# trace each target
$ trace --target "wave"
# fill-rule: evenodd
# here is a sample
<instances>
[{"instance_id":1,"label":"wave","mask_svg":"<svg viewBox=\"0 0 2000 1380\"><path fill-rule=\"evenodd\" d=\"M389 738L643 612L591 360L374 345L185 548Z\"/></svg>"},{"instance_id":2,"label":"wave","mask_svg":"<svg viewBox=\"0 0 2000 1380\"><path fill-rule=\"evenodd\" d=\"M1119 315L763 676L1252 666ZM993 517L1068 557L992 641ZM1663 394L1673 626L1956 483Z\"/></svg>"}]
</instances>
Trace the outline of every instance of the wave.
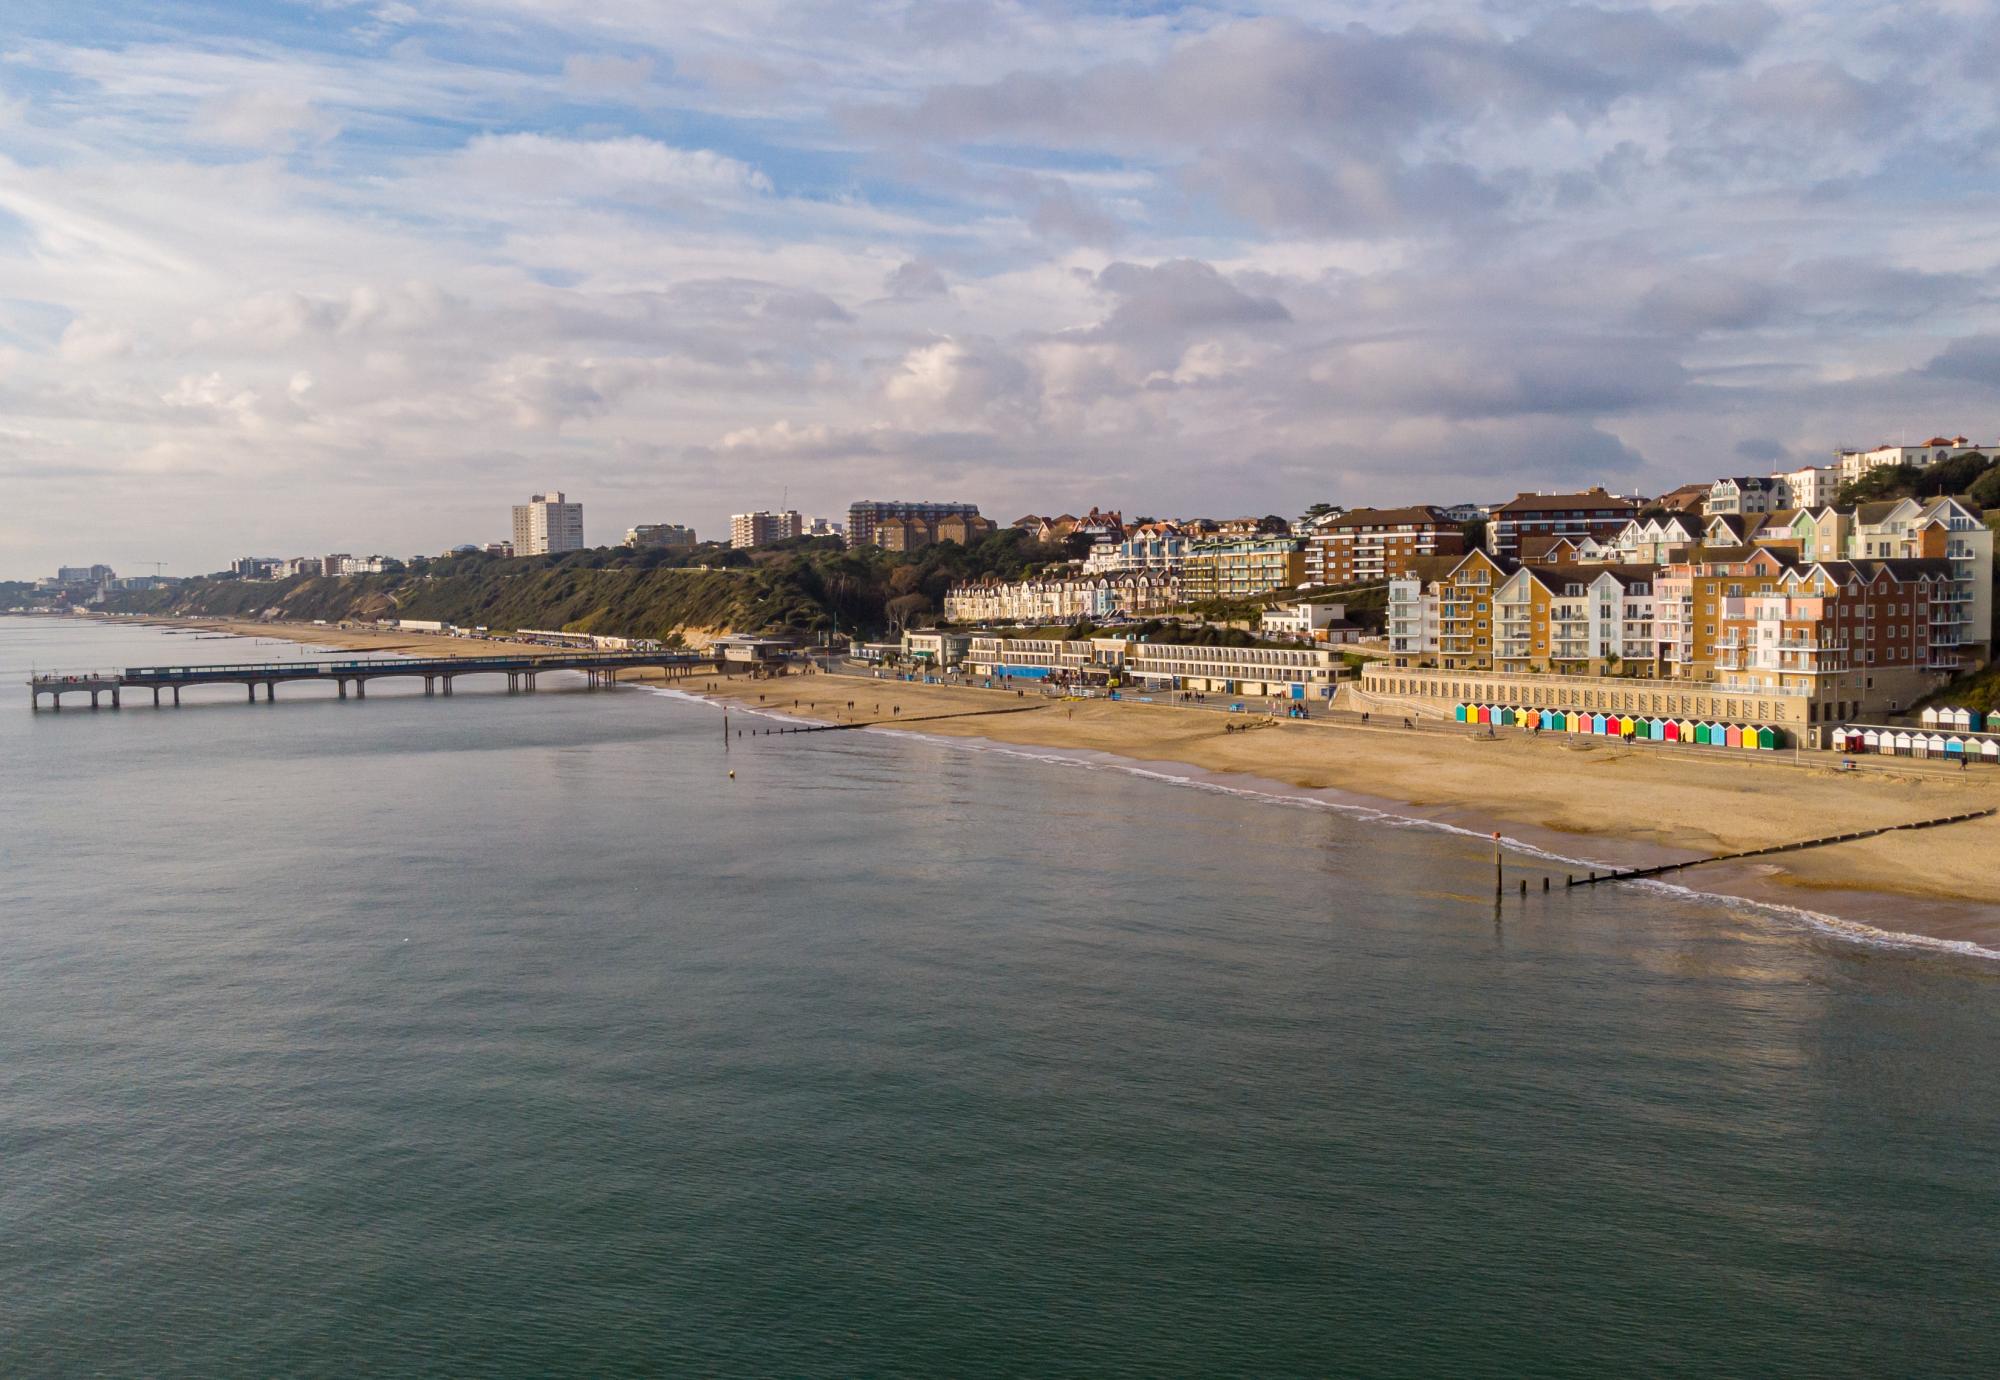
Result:
<instances>
[{"instance_id":1,"label":"wave","mask_svg":"<svg viewBox=\"0 0 2000 1380\"><path fill-rule=\"evenodd\" d=\"M1484 841L1492 839L1492 833L1418 815L1402 814L1379 806L1299 793L1273 782L1269 787L1242 786L1144 766L1104 753L1021 747L884 726L866 731L917 739L931 745L1012 757L1045 764L1130 775L1176 787L1226 795L1274 806L1332 812L1387 827L1418 829ZM1702 889L1655 877L1619 884L1640 887L1667 898L1710 905L1743 905L1849 942L1874 947L1928 952L2000 962L2000 948L1883 928L1821 911L1776 901ZM1619 870L1607 862L1564 853L1500 832L1501 843L1514 853L1581 869Z\"/></svg>"},{"instance_id":2,"label":"wave","mask_svg":"<svg viewBox=\"0 0 2000 1380\"><path fill-rule=\"evenodd\" d=\"M1279 807L1332 812L1384 827L1418 829L1487 842L1494 833L1422 816L1332 797L1324 793L1301 794L1278 783L1250 787L1147 766L1106 752L1012 745L974 737L947 736L881 724L860 731L919 741L938 748L987 754L1067 768L1110 772ZM1663 897L1707 905L1742 905L1856 945L1949 955L1986 961L2000 961L2000 948L1889 929L1788 903L1703 889L1651 877L1619 885L1639 886ZM1570 855L1502 832L1501 843L1516 854L1584 870L1618 871L1613 864L1579 855ZM669 698L792 723L820 723L798 715L745 706L739 701L726 702L671 688L639 687Z\"/></svg>"}]
</instances>

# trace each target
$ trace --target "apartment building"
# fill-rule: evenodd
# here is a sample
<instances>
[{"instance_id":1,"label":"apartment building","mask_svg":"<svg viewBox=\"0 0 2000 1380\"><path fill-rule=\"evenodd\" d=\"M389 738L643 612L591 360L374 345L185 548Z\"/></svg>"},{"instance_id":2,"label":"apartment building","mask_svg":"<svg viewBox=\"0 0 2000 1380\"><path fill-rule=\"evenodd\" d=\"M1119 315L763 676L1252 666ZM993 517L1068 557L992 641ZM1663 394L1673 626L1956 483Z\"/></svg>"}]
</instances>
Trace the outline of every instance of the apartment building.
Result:
<instances>
[{"instance_id":1,"label":"apartment building","mask_svg":"<svg viewBox=\"0 0 2000 1380\"><path fill-rule=\"evenodd\" d=\"M583 549L584 543L582 504L569 502L560 490L534 494L528 503L512 506L512 550L518 556L550 554Z\"/></svg>"},{"instance_id":2,"label":"apartment building","mask_svg":"<svg viewBox=\"0 0 2000 1380\"><path fill-rule=\"evenodd\" d=\"M920 525L916 530L937 540L935 524L948 517L980 518L977 504L864 500L853 503L849 508L846 537L849 547L883 545L877 536L881 525L894 519L917 519ZM898 532L899 539L908 540L912 531L907 526ZM994 529L990 520L980 519L988 533Z\"/></svg>"},{"instance_id":3,"label":"apartment building","mask_svg":"<svg viewBox=\"0 0 2000 1380\"><path fill-rule=\"evenodd\" d=\"M1519 559L1523 536L1590 536L1602 541L1612 538L1638 513L1638 503L1596 488L1579 494L1518 494L1516 498L1495 508L1489 525L1488 548L1493 555L1505 559Z\"/></svg>"},{"instance_id":4,"label":"apartment building","mask_svg":"<svg viewBox=\"0 0 2000 1380\"><path fill-rule=\"evenodd\" d=\"M804 524L802 515L798 510L759 511L731 515L731 549L752 549L803 536Z\"/></svg>"},{"instance_id":5,"label":"apartment building","mask_svg":"<svg viewBox=\"0 0 2000 1380\"><path fill-rule=\"evenodd\" d=\"M1647 671L1655 664L1653 586L1657 571L1651 566L1523 567L1504 579L1493 591L1492 608L1494 617L1491 668L1509 672L1548 671L1573 674L1622 666Z\"/></svg>"},{"instance_id":6,"label":"apartment building","mask_svg":"<svg viewBox=\"0 0 2000 1380\"><path fill-rule=\"evenodd\" d=\"M1759 592L1721 596L1718 607L1719 638L1715 641L1715 681L1725 689L1754 693L1796 693L1808 698L1810 722L1826 722L1905 708L1935 687L1957 664L1956 642L1934 649L1932 635L1953 636L1953 612L1940 598L1951 588L1951 569L1945 559L1810 562L1796 565Z\"/></svg>"},{"instance_id":7,"label":"apartment building","mask_svg":"<svg viewBox=\"0 0 2000 1380\"><path fill-rule=\"evenodd\" d=\"M655 548L685 550L694 548L699 542L693 529L679 524L641 524L628 529L623 542L627 547L637 549ZM732 537L734 523L732 518Z\"/></svg>"},{"instance_id":8,"label":"apartment building","mask_svg":"<svg viewBox=\"0 0 2000 1380\"><path fill-rule=\"evenodd\" d=\"M1438 659L1441 666L1452 669L1489 669L1492 665L1497 622L1493 606L1495 592L1514 570L1511 562L1504 565L1487 552L1475 550L1462 557L1435 585L1438 614Z\"/></svg>"},{"instance_id":9,"label":"apartment building","mask_svg":"<svg viewBox=\"0 0 2000 1380\"><path fill-rule=\"evenodd\" d=\"M1315 585L1340 585L1385 581L1406 572L1411 562L1432 556L1461 554L1466 546L1460 524L1447 520L1439 509L1427 505L1388 509L1363 508L1349 511L1318 527L1306 540L1305 581Z\"/></svg>"},{"instance_id":10,"label":"apartment building","mask_svg":"<svg viewBox=\"0 0 2000 1380\"><path fill-rule=\"evenodd\" d=\"M1304 542L1290 537L1264 537L1196 543L1184 558L1182 577L1183 594L1188 602L1255 598L1276 590L1296 588L1305 581Z\"/></svg>"},{"instance_id":11,"label":"apartment building","mask_svg":"<svg viewBox=\"0 0 2000 1380\"><path fill-rule=\"evenodd\" d=\"M1837 465L1823 466L1807 466L1785 472L1773 477L1783 480L1790 490L1787 506L1802 509L1816 509L1835 503L1842 481L1841 468Z\"/></svg>"}]
</instances>

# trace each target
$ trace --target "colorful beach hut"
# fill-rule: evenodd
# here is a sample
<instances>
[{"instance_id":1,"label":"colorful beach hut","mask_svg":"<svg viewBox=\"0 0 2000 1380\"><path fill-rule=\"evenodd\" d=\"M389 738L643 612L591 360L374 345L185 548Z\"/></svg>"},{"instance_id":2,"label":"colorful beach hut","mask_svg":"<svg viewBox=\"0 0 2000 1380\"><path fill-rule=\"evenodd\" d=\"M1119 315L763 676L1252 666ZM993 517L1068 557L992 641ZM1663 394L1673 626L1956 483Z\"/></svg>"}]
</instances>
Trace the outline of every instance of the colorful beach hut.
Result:
<instances>
[{"instance_id":1,"label":"colorful beach hut","mask_svg":"<svg viewBox=\"0 0 2000 1380\"><path fill-rule=\"evenodd\" d=\"M1757 741L1756 746L1762 750L1776 750L1780 745L1780 735L1778 730L1767 726L1756 728Z\"/></svg>"}]
</instances>

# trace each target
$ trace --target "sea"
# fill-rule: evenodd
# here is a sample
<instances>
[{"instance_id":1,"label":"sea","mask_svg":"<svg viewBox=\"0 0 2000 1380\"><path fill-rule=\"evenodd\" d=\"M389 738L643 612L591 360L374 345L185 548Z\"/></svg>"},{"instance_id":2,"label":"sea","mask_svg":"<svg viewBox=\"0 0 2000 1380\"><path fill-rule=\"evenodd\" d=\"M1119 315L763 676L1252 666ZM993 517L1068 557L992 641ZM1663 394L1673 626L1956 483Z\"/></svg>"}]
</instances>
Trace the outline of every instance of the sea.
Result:
<instances>
[{"instance_id":1,"label":"sea","mask_svg":"<svg viewBox=\"0 0 2000 1380\"><path fill-rule=\"evenodd\" d=\"M320 657L314 648L55 619L0 618L0 1366L4 1376L1855 1376L2000 1375L2000 965L1973 953L1858 939L1788 911L1643 884L1494 898L1491 844L1466 833L1092 759L884 731L762 736L755 718L659 689L461 684L451 699L382 681L361 702L288 686L273 705L214 689L172 706L30 713L29 670Z\"/></svg>"}]
</instances>

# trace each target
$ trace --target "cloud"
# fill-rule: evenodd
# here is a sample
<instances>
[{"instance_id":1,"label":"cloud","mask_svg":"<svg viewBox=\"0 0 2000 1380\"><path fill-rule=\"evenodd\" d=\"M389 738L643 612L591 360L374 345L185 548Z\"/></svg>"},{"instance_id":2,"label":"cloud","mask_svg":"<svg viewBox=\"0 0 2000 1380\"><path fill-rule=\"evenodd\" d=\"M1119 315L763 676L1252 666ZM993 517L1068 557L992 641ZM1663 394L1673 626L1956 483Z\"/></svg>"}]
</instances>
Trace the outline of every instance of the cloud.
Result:
<instances>
[{"instance_id":1,"label":"cloud","mask_svg":"<svg viewBox=\"0 0 2000 1380\"><path fill-rule=\"evenodd\" d=\"M868 490L963 493L997 511L1110 504L1167 511L1291 511L1304 502L1503 497L1514 489L1604 480L1653 490L1921 427L1973 431L1964 403L2000 385L2000 274L1992 255L2000 92L1988 78L2000 44L1980 7L1358 0L1337 13L1281 0L1174 6L965 3L606 5L589 0L455 0L429 7L325 1L303 25L242 5L44 25L9 46L0 197L0 461L41 521L5 554L26 573L129 531L147 547L91 557L219 562L251 531L272 548L417 550L501 534L511 498L553 481L585 496L596 533L646 519L715 524L773 484L825 512ZM250 476L225 532L207 519L218 477Z\"/></svg>"},{"instance_id":2,"label":"cloud","mask_svg":"<svg viewBox=\"0 0 2000 1380\"><path fill-rule=\"evenodd\" d=\"M340 123L301 96L280 89L264 88L233 93L204 102L196 113L192 127L199 138L260 150L284 149L300 144L325 143L340 132Z\"/></svg>"}]
</instances>

